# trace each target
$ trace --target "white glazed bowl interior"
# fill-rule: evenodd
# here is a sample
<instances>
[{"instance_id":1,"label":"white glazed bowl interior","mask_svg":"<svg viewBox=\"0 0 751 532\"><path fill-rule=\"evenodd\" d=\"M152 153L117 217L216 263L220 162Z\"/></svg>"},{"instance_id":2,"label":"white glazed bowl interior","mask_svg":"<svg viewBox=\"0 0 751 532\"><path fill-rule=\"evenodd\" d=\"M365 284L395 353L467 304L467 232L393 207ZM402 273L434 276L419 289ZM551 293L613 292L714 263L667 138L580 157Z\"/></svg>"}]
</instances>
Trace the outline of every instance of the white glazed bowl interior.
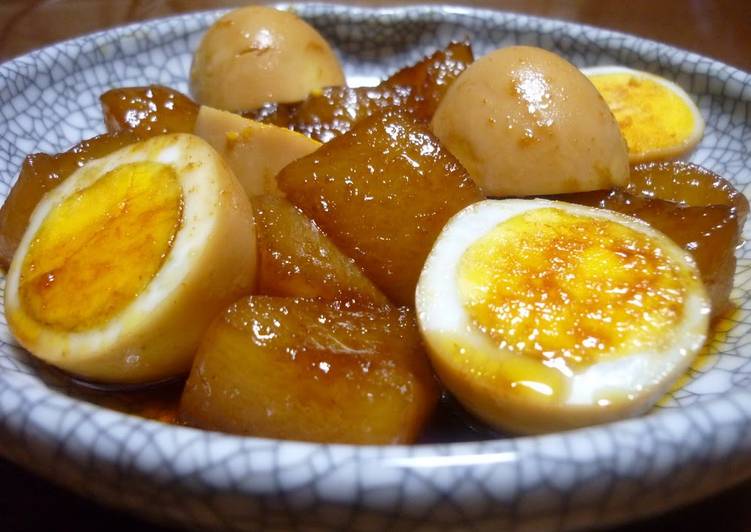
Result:
<instances>
[{"instance_id":1,"label":"white glazed bowl interior","mask_svg":"<svg viewBox=\"0 0 751 532\"><path fill-rule=\"evenodd\" d=\"M342 527L347 530L425 527L475 527L479 529L568 529L612 523L658 512L709 494L751 476L751 314L751 249L741 250L733 298L739 309L719 326L730 331L714 343L698 369L692 370L687 384L642 418L559 434L479 442L385 448L311 444L237 437L162 424L98 407L85 401L86 394L38 363L15 344L2 317L0 325L0 452L10 459L83 494L160 521L182 525L246 530ZM697 101L707 124L706 134L691 158L734 182L746 195L751 187L751 76L726 65L657 43L589 27L503 13L455 7L403 7L375 10L329 5L298 5L295 9L325 35L339 53L352 84L367 84L453 40L470 39L477 57L501 46L520 43L541 46L561 54L579 66L619 64L664 75L684 87ZM0 194L4 199L27 152L59 152L84 138L104 131L97 96L112 87L158 83L186 91L191 55L202 33L219 15L218 11L175 17L98 33L43 49L0 66Z\"/></svg>"}]
</instances>

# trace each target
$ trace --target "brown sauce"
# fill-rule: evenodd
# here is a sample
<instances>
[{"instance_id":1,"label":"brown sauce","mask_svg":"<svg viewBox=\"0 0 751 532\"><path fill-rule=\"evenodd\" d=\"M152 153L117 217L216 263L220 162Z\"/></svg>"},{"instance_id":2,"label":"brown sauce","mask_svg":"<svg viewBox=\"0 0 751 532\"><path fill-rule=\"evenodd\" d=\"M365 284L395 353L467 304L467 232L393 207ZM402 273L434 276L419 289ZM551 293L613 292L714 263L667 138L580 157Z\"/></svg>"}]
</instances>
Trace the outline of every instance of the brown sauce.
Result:
<instances>
[{"instance_id":1,"label":"brown sauce","mask_svg":"<svg viewBox=\"0 0 751 532\"><path fill-rule=\"evenodd\" d=\"M179 417L180 398L186 381L181 378L164 383L137 388L110 387L105 385L96 385L70 378L73 395L105 408L159 422L177 425L187 425ZM445 443L496 439L504 436L469 414L450 394L444 392L421 436L415 443L420 444Z\"/></svg>"},{"instance_id":2,"label":"brown sauce","mask_svg":"<svg viewBox=\"0 0 751 532\"><path fill-rule=\"evenodd\" d=\"M127 414L174 425L188 426L179 417L180 398L185 384L185 378L174 379L167 382L146 386L123 387L88 383L66 376L70 386L69 394L106 408ZM444 391L438 403L416 444L432 444L483 441L509 437L512 435L495 430L465 410L451 394ZM732 309L715 321L704 349L692 366L691 372L700 369L705 362L710 346L715 346L726 339L727 333L725 320L732 320L736 309ZM690 378L687 374L674 385L673 390L681 387ZM657 404L663 405L664 399Z\"/></svg>"},{"instance_id":3,"label":"brown sauce","mask_svg":"<svg viewBox=\"0 0 751 532\"><path fill-rule=\"evenodd\" d=\"M736 261L735 251L741 240L741 232L749 210L748 200L725 179L699 166L684 162L657 162L640 164L632 168L628 185L624 189L555 196L555 199L604 208L639 218L665 234L691 254L696 262L711 301L713 319L729 311L729 298L733 283Z\"/></svg>"}]
</instances>

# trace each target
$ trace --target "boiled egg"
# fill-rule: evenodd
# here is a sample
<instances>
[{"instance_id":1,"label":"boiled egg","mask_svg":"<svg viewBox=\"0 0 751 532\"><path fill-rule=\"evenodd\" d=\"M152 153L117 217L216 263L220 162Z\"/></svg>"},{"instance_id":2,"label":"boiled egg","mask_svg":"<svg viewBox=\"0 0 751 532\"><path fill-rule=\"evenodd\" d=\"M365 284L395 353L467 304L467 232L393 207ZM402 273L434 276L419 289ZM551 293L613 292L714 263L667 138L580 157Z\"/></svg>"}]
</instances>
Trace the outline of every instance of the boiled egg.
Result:
<instances>
[{"instance_id":1,"label":"boiled egg","mask_svg":"<svg viewBox=\"0 0 751 532\"><path fill-rule=\"evenodd\" d=\"M249 197L265 194L279 194L275 176L288 164L317 150L322 144L302 134L283 127L253 121L234 113L201 106L195 122L194 133L210 143L228 164L244 188Z\"/></svg>"},{"instance_id":2,"label":"boiled egg","mask_svg":"<svg viewBox=\"0 0 751 532\"><path fill-rule=\"evenodd\" d=\"M538 433L606 422L641 413L653 405L685 370L706 340L710 305L695 264L685 251L643 222L611 211L546 200L487 200L466 207L449 221L436 241L424 265L416 291L416 306L420 328L435 369L445 385L468 410L496 428L519 433Z\"/></svg>"},{"instance_id":3,"label":"boiled egg","mask_svg":"<svg viewBox=\"0 0 751 532\"><path fill-rule=\"evenodd\" d=\"M433 116L431 125L434 133L461 163L487 196L532 196L609 189L626 184L629 172L626 145L610 110L591 82L573 65L556 54L536 47L512 46L491 52L472 64L451 84Z\"/></svg>"},{"instance_id":4,"label":"boiled egg","mask_svg":"<svg viewBox=\"0 0 751 532\"><path fill-rule=\"evenodd\" d=\"M583 70L604 98L614 115L628 146L629 159L632 163L677 157L693 149L702 137L705 124L700 112L693 100L680 86L660 76L619 66L600 66Z\"/></svg>"},{"instance_id":5,"label":"boiled egg","mask_svg":"<svg viewBox=\"0 0 751 532\"><path fill-rule=\"evenodd\" d=\"M323 36L313 27L292 12L264 6L246 6L229 12L217 20L204 35L194 55L190 78L191 93L199 103L220 109L233 111L254 109L268 102L294 102L304 99L311 93L327 86L343 85L345 81L343 70L335 54Z\"/></svg>"},{"instance_id":6,"label":"boiled egg","mask_svg":"<svg viewBox=\"0 0 751 532\"><path fill-rule=\"evenodd\" d=\"M5 312L9 327L21 345L42 360L84 378L103 382L136 383L155 381L187 372L204 329L220 310L239 297L250 292L254 282L256 263L255 232L251 207L242 186L213 148L200 138L186 133L156 137L127 147L86 164L42 198L30 218L29 224L13 259L6 279Z\"/></svg>"}]
</instances>

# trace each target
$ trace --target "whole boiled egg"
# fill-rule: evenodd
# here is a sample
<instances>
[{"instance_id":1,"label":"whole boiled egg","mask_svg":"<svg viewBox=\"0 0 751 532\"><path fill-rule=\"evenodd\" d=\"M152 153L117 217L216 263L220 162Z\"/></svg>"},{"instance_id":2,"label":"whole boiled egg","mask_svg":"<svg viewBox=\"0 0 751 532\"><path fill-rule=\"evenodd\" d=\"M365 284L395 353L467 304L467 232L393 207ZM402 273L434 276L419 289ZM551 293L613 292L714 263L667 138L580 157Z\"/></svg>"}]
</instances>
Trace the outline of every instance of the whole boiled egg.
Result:
<instances>
[{"instance_id":1,"label":"whole boiled egg","mask_svg":"<svg viewBox=\"0 0 751 532\"><path fill-rule=\"evenodd\" d=\"M695 264L685 251L643 222L610 211L545 200L487 200L469 206L453 217L443 229L426 261L415 294L420 328L435 369L446 386L467 409L496 428L521 433L538 433L605 422L642 413L655 403L685 370L706 340L710 305Z\"/></svg>"},{"instance_id":2,"label":"whole boiled egg","mask_svg":"<svg viewBox=\"0 0 751 532\"><path fill-rule=\"evenodd\" d=\"M629 173L627 148L611 111L591 82L572 64L552 52L530 46L512 46L494 51L473 63L452 83L433 116L432 129L441 141L459 160L488 196L532 196L609 189L625 184Z\"/></svg>"},{"instance_id":3,"label":"whole boiled egg","mask_svg":"<svg viewBox=\"0 0 751 532\"><path fill-rule=\"evenodd\" d=\"M220 310L253 288L256 266L255 231L251 207L241 185L211 146L196 136L185 134L159 136L127 147L86 164L42 198L33 213L7 275L5 294L5 312L9 327L22 346L46 362L87 379L119 383L138 383L158 380L187 372L204 330Z\"/></svg>"}]
</instances>

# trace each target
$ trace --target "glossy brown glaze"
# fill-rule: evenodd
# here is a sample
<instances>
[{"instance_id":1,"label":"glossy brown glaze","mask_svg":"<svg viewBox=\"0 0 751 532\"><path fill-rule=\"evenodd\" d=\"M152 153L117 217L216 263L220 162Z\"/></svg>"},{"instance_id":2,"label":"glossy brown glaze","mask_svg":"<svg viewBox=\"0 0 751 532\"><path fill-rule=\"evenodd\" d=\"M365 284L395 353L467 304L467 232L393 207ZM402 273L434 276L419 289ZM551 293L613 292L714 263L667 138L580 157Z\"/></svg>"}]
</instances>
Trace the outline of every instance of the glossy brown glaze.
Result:
<instances>
[{"instance_id":1,"label":"glossy brown glaze","mask_svg":"<svg viewBox=\"0 0 751 532\"><path fill-rule=\"evenodd\" d=\"M705 207L715 205L723 205L731 209L739 227L743 227L749 211L749 200L724 178L698 165L681 161L664 162L643 163L635 166L631 169L629 181L625 191L630 194L677 203L683 206Z\"/></svg>"},{"instance_id":2,"label":"glossy brown glaze","mask_svg":"<svg viewBox=\"0 0 751 532\"><path fill-rule=\"evenodd\" d=\"M380 111L390 109L409 109L417 116L427 121L431 118L439 101L452 81L474 60L470 45L463 43L452 43L444 50L439 50L414 65L402 69L375 87L352 88L348 87L329 87L299 103L289 104L269 104L244 115L248 117L263 122L293 129L321 142L326 142L346 132L363 119Z\"/></svg>"},{"instance_id":3,"label":"glossy brown glaze","mask_svg":"<svg viewBox=\"0 0 751 532\"><path fill-rule=\"evenodd\" d=\"M353 309L344 304L301 299L251 296L232 305L217 319L207 333L197 355L181 401L180 416L187 423L203 428L257 436L331 443L360 443L364 444L409 443L418 437L438 398L438 389L421 343L414 316L411 312L390 307Z\"/></svg>"},{"instance_id":4,"label":"glossy brown glaze","mask_svg":"<svg viewBox=\"0 0 751 532\"><path fill-rule=\"evenodd\" d=\"M353 258L367 276L397 305L413 305L415 287L425 259L436 237L449 218L464 207L483 198L479 189L452 155L445 150L423 124L405 112L393 112L375 115L362 121L346 134L331 141L312 154L288 165L277 177L279 187L295 205L314 221L344 253Z\"/></svg>"},{"instance_id":5,"label":"glossy brown glaze","mask_svg":"<svg viewBox=\"0 0 751 532\"><path fill-rule=\"evenodd\" d=\"M184 387L184 378L173 380L152 385L131 387L127 386L122 387L94 384L85 381L70 379L72 395L110 409L129 414L170 424L179 424L178 417L178 410L180 398Z\"/></svg>"},{"instance_id":6,"label":"glossy brown glaze","mask_svg":"<svg viewBox=\"0 0 751 532\"><path fill-rule=\"evenodd\" d=\"M363 303L387 304L388 300L363 274L350 258L346 256L298 209L282 197L266 195L253 198L258 246L258 293L266 295L320 298L327 301L338 300L353 300Z\"/></svg>"},{"instance_id":7,"label":"glossy brown glaze","mask_svg":"<svg viewBox=\"0 0 751 532\"><path fill-rule=\"evenodd\" d=\"M607 191L559 196L558 199L609 209L641 219L661 231L694 256L711 301L713 317L718 317L729 310L729 297L733 284L736 262L735 252L749 208L748 200L725 179L699 166L683 162L659 162L640 164L632 169L629 182L623 190Z\"/></svg>"},{"instance_id":8,"label":"glossy brown glaze","mask_svg":"<svg viewBox=\"0 0 751 532\"><path fill-rule=\"evenodd\" d=\"M419 118L429 121L448 88L453 82L474 60L474 56L470 43L451 42L445 49L437 51L416 64L399 70L384 81L381 85L386 86L406 86L413 87L416 99L414 111Z\"/></svg>"},{"instance_id":9,"label":"glossy brown glaze","mask_svg":"<svg viewBox=\"0 0 751 532\"><path fill-rule=\"evenodd\" d=\"M143 87L128 87L112 89L102 94L100 98L105 124L110 133L125 130L130 130L146 136L169 133L192 133L198 112L199 106L185 95L171 88L158 85L151 85Z\"/></svg>"},{"instance_id":10,"label":"glossy brown glaze","mask_svg":"<svg viewBox=\"0 0 751 532\"><path fill-rule=\"evenodd\" d=\"M178 91L165 87L155 85L146 87L128 87L109 90L100 96L105 123L109 132L83 141L65 152L53 155L41 153L31 154L24 161L17 181L0 210L0 266L7 269L28 223L29 217L43 195L88 161L102 157L139 140L165 133L192 132L199 107L187 97Z\"/></svg>"}]
</instances>

